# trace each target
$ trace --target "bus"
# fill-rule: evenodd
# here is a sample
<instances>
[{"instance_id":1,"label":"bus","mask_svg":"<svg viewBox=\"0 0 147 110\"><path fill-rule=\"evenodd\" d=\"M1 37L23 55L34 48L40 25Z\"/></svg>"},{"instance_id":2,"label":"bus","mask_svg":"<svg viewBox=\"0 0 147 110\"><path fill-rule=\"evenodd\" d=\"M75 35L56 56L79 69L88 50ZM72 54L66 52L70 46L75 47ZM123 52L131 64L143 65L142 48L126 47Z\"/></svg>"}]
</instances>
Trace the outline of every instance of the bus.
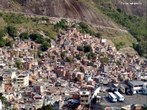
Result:
<instances>
[{"instance_id":1,"label":"bus","mask_svg":"<svg viewBox=\"0 0 147 110\"><path fill-rule=\"evenodd\" d=\"M118 101L124 101L124 99L123 95L122 95L117 91L114 92L114 93L116 96Z\"/></svg>"},{"instance_id":2,"label":"bus","mask_svg":"<svg viewBox=\"0 0 147 110\"><path fill-rule=\"evenodd\" d=\"M111 91L110 93L109 91L108 96L112 102L117 102L117 98Z\"/></svg>"}]
</instances>

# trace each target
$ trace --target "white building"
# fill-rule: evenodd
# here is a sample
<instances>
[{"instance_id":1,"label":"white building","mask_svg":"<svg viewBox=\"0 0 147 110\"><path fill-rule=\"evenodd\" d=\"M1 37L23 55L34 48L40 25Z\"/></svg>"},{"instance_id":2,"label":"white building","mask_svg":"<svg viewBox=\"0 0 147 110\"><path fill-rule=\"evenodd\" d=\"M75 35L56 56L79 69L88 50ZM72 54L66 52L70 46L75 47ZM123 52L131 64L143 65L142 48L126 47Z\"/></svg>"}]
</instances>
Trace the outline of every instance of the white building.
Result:
<instances>
[{"instance_id":1,"label":"white building","mask_svg":"<svg viewBox=\"0 0 147 110\"><path fill-rule=\"evenodd\" d=\"M29 74L21 74L17 76L16 79L16 84L14 84L18 87L25 87L29 86Z\"/></svg>"},{"instance_id":2,"label":"white building","mask_svg":"<svg viewBox=\"0 0 147 110\"><path fill-rule=\"evenodd\" d=\"M83 105L88 105L90 103L91 99L91 92L86 90L84 91L80 91L80 104Z\"/></svg>"},{"instance_id":3,"label":"white building","mask_svg":"<svg viewBox=\"0 0 147 110\"><path fill-rule=\"evenodd\" d=\"M3 73L3 83L6 84L12 84L14 79L15 79L16 75L16 71L12 69L8 70Z\"/></svg>"},{"instance_id":4,"label":"white building","mask_svg":"<svg viewBox=\"0 0 147 110\"><path fill-rule=\"evenodd\" d=\"M4 93L5 92L4 83L3 84L1 80L0 83L0 93Z\"/></svg>"},{"instance_id":5,"label":"white building","mask_svg":"<svg viewBox=\"0 0 147 110\"><path fill-rule=\"evenodd\" d=\"M88 74L86 75L85 76L85 81L88 82L92 80L91 77L92 76Z\"/></svg>"},{"instance_id":6,"label":"white building","mask_svg":"<svg viewBox=\"0 0 147 110\"><path fill-rule=\"evenodd\" d=\"M2 101L0 99L0 110L2 110Z\"/></svg>"},{"instance_id":7,"label":"white building","mask_svg":"<svg viewBox=\"0 0 147 110\"><path fill-rule=\"evenodd\" d=\"M133 91L133 94L139 93L143 93L146 94L147 92L147 83L142 81L134 80L136 81L128 81L128 85L130 86L132 91Z\"/></svg>"},{"instance_id":8,"label":"white building","mask_svg":"<svg viewBox=\"0 0 147 110\"><path fill-rule=\"evenodd\" d=\"M147 94L147 82L143 84L143 93L146 94Z\"/></svg>"}]
</instances>

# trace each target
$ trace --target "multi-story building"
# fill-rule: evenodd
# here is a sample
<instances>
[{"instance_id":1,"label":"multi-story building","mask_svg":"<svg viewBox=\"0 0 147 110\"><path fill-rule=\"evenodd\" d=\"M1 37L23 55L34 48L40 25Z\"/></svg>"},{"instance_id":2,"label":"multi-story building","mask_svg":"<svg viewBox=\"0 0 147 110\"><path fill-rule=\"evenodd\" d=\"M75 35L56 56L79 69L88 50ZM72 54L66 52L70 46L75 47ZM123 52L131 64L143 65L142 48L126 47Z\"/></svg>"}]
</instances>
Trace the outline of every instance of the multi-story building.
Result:
<instances>
[{"instance_id":1,"label":"multi-story building","mask_svg":"<svg viewBox=\"0 0 147 110\"><path fill-rule=\"evenodd\" d=\"M19 87L27 87L29 84L29 74L21 74L17 76L16 79L16 86Z\"/></svg>"},{"instance_id":2,"label":"multi-story building","mask_svg":"<svg viewBox=\"0 0 147 110\"><path fill-rule=\"evenodd\" d=\"M14 78L15 80L16 75L16 71L10 70L6 71L3 73L3 83L7 85L8 84L12 85Z\"/></svg>"},{"instance_id":3,"label":"multi-story building","mask_svg":"<svg viewBox=\"0 0 147 110\"><path fill-rule=\"evenodd\" d=\"M134 80L132 81L128 81L128 85L129 85L133 93L134 94L138 93L142 93L146 94L147 92L146 87L147 89L147 83L142 81Z\"/></svg>"},{"instance_id":4,"label":"multi-story building","mask_svg":"<svg viewBox=\"0 0 147 110\"><path fill-rule=\"evenodd\" d=\"M86 105L90 104L91 98L91 92L86 90L84 91L80 91L80 104L82 105Z\"/></svg>"},{"instance_id":5,"label":"multi-story building","mask_svg":"<svg viewBox=\"0 0 147 110\"><path fill-rule=\"evenodd\" d=\"M4 84L1 80L1 76L0 79L0 93L3 93L5 91Z\"/></svg>"}]
</instances>

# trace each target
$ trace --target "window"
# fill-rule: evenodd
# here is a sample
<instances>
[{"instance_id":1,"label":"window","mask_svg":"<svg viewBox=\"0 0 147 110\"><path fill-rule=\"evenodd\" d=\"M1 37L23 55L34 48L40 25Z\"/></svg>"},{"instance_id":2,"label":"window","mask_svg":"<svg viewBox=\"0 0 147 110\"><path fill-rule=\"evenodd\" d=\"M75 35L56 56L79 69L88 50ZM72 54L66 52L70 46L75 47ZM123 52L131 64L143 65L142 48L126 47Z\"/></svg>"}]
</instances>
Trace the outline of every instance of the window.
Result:
<instances>
[{"instance_id":1,"label":"window","mask_svg":"<svg viewBox=\"0 0 147 110\"><path fill-rule=\"evenodd\" d=\"M140 92L142 92L142 90L137 91Z\"/></svg>"}]
</instances>

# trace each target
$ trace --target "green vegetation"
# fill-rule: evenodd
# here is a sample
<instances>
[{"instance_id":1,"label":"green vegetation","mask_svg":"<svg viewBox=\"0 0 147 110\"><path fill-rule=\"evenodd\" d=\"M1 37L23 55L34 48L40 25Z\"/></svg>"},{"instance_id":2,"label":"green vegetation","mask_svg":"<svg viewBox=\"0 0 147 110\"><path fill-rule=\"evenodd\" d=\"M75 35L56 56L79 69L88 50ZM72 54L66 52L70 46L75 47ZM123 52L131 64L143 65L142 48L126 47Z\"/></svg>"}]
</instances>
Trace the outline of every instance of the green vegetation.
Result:
<instances>
[{"instance_id":1,"label":"green vegetation","mask_svg":"<svg viewBox=\"0 0 147 110\"><path fill-rule=\"evenodd\" d=\"M135 15L127 14L123 11L124 10L118 7L117 9L117 5L116 5L118 1L115 1L115 3L111 0L92 0L94 1L86 0L78 0L80 1L88 6L92 9L98 12L101 11L101 13L105 14L106 15L110 18L116 23L121 26L122 26L131 33L132 36L126 33L120 33L116 31L109 29L98 29L99 32L103 33L103 36L101 37L104 37L113 41L114 45L115 43L118 50L119 49L123 47L131 46L132 47L132 43L136 43L136 44L137 45L135 46L133 46L135 50L139 53L139 55L143 56L147 56L147 52L143 52L141 55L142 51L141 49L137 49L136 47L137 46L141 46L139 47L144 48L144 43L141 42L147 41L147 37L146 26L146 20L145 16L141 17ZM140 43L138 44L137 44L133 37ZM123 44L123 45L121 44L122 42Z\"/></svg>"},{"instance_id":2,"label":"green vegetation","mask_svg":"<svg viewBox=\"0 0 147 110\"><path fill-rule=\"evenodd\" d=\"M49 50L47 49L51 46L50 45L49 43L45 41L45 43L44 41L41 47L41 50L44 51Z\"/></svg>"},{"instance_id":3,"label":"green vegetation","mask_svg":"<svg viewBox=\"0 0 147 110\"><path fill-rule=\"evenodd\" d=\"M7 31L9 35L10 36L14 38L15 37L17 37L17 29L16 28L12 26L8 26L7 29Z\"/></svg>"},{"instance_id":4,"label":"green vegetation","mask_svg":"<svg viewBox=\"0 0 147 110\"><path fill-rule=\"evenodd\" d=\"M90 28L86 23L82 22L78 23L79 27L78 28L81 33L86 33L91 35L95 35L95 32L91 29Z\"/></svg>"},{"instance_id":5,"label":"green vegetation","mask_svg":"<svg viewBox=\"0 0 147 110\"><path fill-rule=\"evenodd\" d=\"M11 110L18 110L16 108L12 108Z\"/></svg>"},{"instance_id":6,"label":"green vegetation","mask_svg":"<svg viewBox=\"0 0 147 110\"><path fill-rule=\"evenodd\" d=\"M116 11L104 8L101 9L103 13L110 17L112 19L117 23L127 28L132 35L139 41L143 41L141 40L146 39L146 26L144 24L146 23L145 19L134 15L128 15L123 12L124 11L118 12L116 12ZM117 9L120 10L122 9Z\"/></svg>"},{"instance_id":7,"label":"green vegetation","mask_svg":"<svg viewBox=\"0 0 147 110\"><path fill-rule=\"evenodd\" d=\"M79 51L84 51L84 47L82 46L78 46L77 49Z\"/></svg>"},{"instance_id":8,"label":"green vegetation","mask_svg":"<svg viewBox=\"0 0 147 110\"><path fill-rule=\"evenodd\" d=\"M100 62L103 63L109 63L109 58L107 57L103 57L105 58L100 58Z\"/></svg>"},{"instance_id":9,"label":"green vegetation","mask_svg":"<svg viewBox=\"0 0 147 110\"><path fill-rule=\"evenodd\" d=\"M73 58L71 57L66 57L66 61L68 62L72 62L73 60Z\"/></svg>"},{"instance_id":10,"label":"green vegetation","mask_svg":"<svg viewBox=\"0 0 147 110\"><path fill-rule=\"evenodd\" d=\"M38 50L37 55L40 57L42 57L43 52L40 50Z\"/></svg>"},{"instance_id":11,"label":"green vegetation","mask_svg":"<svg viewBox=\"0 0 147 110\"><path fill-rule=\"evenodd\" d=\"M38 33L34 33L29 36L31 40L36 41L34 42L42 44L41 49L43 51L49 50L48 49L50 46L50 39L48 38L44 38L43 35L42 35Z\"/></svg>"},{"instance_id":12,"label":"green vegetation","mask_svg":"<svg viewBox=\"0 0 147 110\"><path fill-rule=\"evenodd\" d=\"M77 49L78 51L82 51L86 53L91 52L92 51L92 47L89 45L86 45L82 46L78 46Z\"/></svg>"},{"instance_id":13,"label":"green vegetation","mask_svg":"<svg viewBox=\"0 0 147 110\"><path fill-rule=\"evenodd\" d=\"M67 20L65 19L61 19L61 21L59 23L55 24L54 28L57 29L63 29L65 30L70 27L68 25L67 23Z\"/></svg>"},{"instance_id":14,"label":"green vegetation","mask_svg":"<svg viewBox=\"0 0 147 110\"><path fill-rule=\"evenodd\" d=\"M38 33L34 33L29 35L30 39L36 42L37 43L43 43L45 39L44 39L42 35Z\"/></svg>"},{"instance_id":15,"label":"green vegetation","mask_svg":"<svg viewBox=\"0 0 147 110\"><path fill-rule=\"evenodd\" d=\"M61 58L64 58L66 55L67 51L65 51L61 52L61 56L60 54Z\"/></svg>"},{"instance_id":16,"label":"green vegetation","mask_svg":"<svg viewBox=\"0 0 147 110\"><path fill-rule=\"evenodd\" d=\"M19 35L20 39L24 40L29 38L29 34L26 32L24 32Z\"/></svg>"},{"instance_id":17,"label":"green vegetation","mask_svg":"<svg viewBox=\"0 0 147 110\"><path fill-rule=\"evenodd\" d=\"M79 60L81 60L81 55L79 54L75 56L77 57L76 58Z\"/></svg>"},{"instance_id":18,"label":"green vegetation","mask_svg":"<svg viewBox=\"0 0 147 110\"><path fill-rule=\"evenodd\" d=\"M115 44L117 50L118 50L126 44L123 42L118 42L116 43Z\"/></svg>"},{"instance_id":19,"label":"green vegetation","mask_svg":"<svg viewBox=\"0 0 147 110\"><path fill-rule=\"evenodd\" d=\"M52 106L53 105L48 104L50 105L45 105L47 106L43 105L42 108L36 109L39 110L54 110Z\"/></svg>"},{"instance_id":20,"label":"green vegetation","mask_svg":"<svg viewBox=\"0 0 147 110\"><path fill-rule=\"evenodd\" d=\"M75 77L74 81L75 79L75 83L76 82L80 81L80 78L79 77Z\"/></svg>"},{"instance_id":21,"label":"green vegetation","mask_svg":"<svg viewBox=\"0 0 147 110\"><path fill-rule=\"evenodd\" d=\"M12 13L14 14L10 13L8 14L2 13L0 11L0 25L1 25L0 29L4 29L8 27L6 26L12 26L18 30L16 31L20 31L21 32L23 30L29 34L30 33L43 31L43 32L48 34L46 35L50 37L48 38L55 39L55 36L57 36L57 33L55 29L54 30L54 25L53 25L49 23L49 19L48 17L44 17L38 18L40 17L34 17L30 18L25 16L26 15L20 14L16 14ZM39 23L39 21L44 21L45 19L46 23ZM13 28L12 30L14 30ZM11 30L11 27L10 28Z\"/></svg>"},{"instance_id":22,"label":"green vegetation","mask_svg":"<svg viewBox=\"0 0 147 110\"><path fill-rule=\"evenodd\" d=\"M1 17L9 24L16 24L27 23L31 20L28 18L24 16L26 15L20 14L13 14L15 13L5 14L1 13L0 16Z\"/></svg>"},{"instance_id":23,"label":"green vegetation","mask_svg":"<svg viewBox=\"0 0 147 110\"><path fill-rule=\"evenodd\" d=\"M5 45L5 40L0 40L0 47L4 47Z\"/></svg>"},{"instance_id":24,"label":"green vegetation","mask_svg":"<svg viewBox=\"0 0 147 110\"><path fill-rule=\"evenodd\" d=\"M88 59L91 59L95 57L95 53L91 52L88 54Z\"/></svg>"},{"instance_id":25,"label":"green vegetation","mask_svg":"<svg viewBox=\"0 0 147 110\"><path fill-rule=\"evenodd\" d=\"M43 82L48 82L48 79L47 78L43 78Z\"/></svg>"},{"instance_id":26,"label":"green vegetation","mask_svg":"<svg viewBox=\"0 0 147 110\"><path fill-rule=\"evenodd\" d=\"M97 33L96 32L95 37L100 38L102 37L102 34L101 33Z\"/></svg>"},{"instance_id":27,"label":"green vegetation","mask_svg":"<svg viewBox=\"0 0 147 110\"><path fill-rule=\"evenodd\" d=\"M143 110L147 110L147 105L144 109L143 107Z\"/></svg>"},{"instance_id":28,"label":"green vegetation","mask_svg":"<svg viewBox=\"0 0 147 110\"><path fill-rule=\"evenodd\" d=\"M5 41L5 46L7 46L12 47L14 43L14 41L9 39L8 37Z\"/></svg>"},{"instance_id":29,"label":"green vegetation","mask_svg":"<svg viewBox=\"0 0 147 110\"><path fill-rule=\"evenodd\" d=\"M0 29L0 39L4 36L6 35L6 30L4 29Z\"/></svg>"},{"instance_id":30,"label":"green vegetation","mask_svg":"<svg viewBox=\"0 0 147 110\"><path fill-rule=\"evenodd\" d=\"M84 48L84 52L87 53L92 51L92 47L89 45L85 45Z\"/></svg>"},{"instance_id":31,"label":"green vegetation","mask_svg":"<svg viewBox=\"0 0 147 110\"><path fill-rule=\"evenodd\" d=\"M136 51L137 51L140 56L143 56L147 58L147 41L143 41L141 42L137 43L139 44L134 44L133 46Z\"/></svg>"},{"instance_id":32,"label":"green vegetation","mask_svg":"<svg viewBox=\"0 0 147 110\"><path fill-rule=\"evenodd\" d=\"M13 41L8 38L4 39L4 37L6 34L6 29L0 29L0 47L8 46L12 47L13 43Z\"/></svg>"},{"instance_id":33,"label":"green vegetation","mask_svg":"<svg viewBox=\"0 0 147 110\"><path fill-rule=\"evenodd\" d=\"M115 65L119 65L118 66L122 64L118 61L114 62L117 64Z\"/></svg>"},{"instance_id":34,"label":"green vegetation","mask_svg":"<svg viewBox=\"0 0 147 110\"><path fill-rule=\"evenodd\" d=\"M49 18L47 17L43 17L40 19L47 21L45 22L49 22Z\"/></svg>"},{"instance_id":35,"label":"green vegetation","mask_svg":"<svg viewBox=\"0 0 147 110\"><path fill-rule=\"evenodd\" d=\"M126 14L121 8L119 8L115 9L115 7L111 2L105 1L103 1L99 0L101 1L96 1L98 9L103 13L109 17L115 22L120 25L121 25L127 29L131 34L132 35L134 36L139 43L134 45L134 49L138 52L140 56L145 56L147 55L147 51L146 51L144 41L147 41L146 25L143 24L146 24L146 19L143 17L139 17L135 15ZM118 42L117 41L115 38L115 42L117 49L119 49L125 45L127 43L123 42L122 43L123 39L122 41Z\"/></svg>"},{"instance_id":36,"label":"green vegetation","mask_svg":"<svg viewBox=\"0 0 147 110\"><path fill-rule=\"evenodd\" d=\"M14 66L18 68L18 69L22 69L22 63L19 59L18 62L17 60Z\"/></svg>"},{"instance_id":37,"label":"green vegetation","mask_svg":"<svg viewBox=\"0 0 147 110\"><path fill-rule=\"evenodd\" d=\"M1 96L0 95L0 99L5 106L6 107L10 106L10 104L6 99L5 97Z\"/></svg>"},{"instance_id":38,"label":"green vegetation","mask_svg":"<svg viewBox=\"0 0 147 110\"><path fill-rule=\"evenodd\" d=\"M89 65L87 66L93 66L94 68L94 64L95 63L91 62L87 64Z\"/></svg>"}]
</instances>

